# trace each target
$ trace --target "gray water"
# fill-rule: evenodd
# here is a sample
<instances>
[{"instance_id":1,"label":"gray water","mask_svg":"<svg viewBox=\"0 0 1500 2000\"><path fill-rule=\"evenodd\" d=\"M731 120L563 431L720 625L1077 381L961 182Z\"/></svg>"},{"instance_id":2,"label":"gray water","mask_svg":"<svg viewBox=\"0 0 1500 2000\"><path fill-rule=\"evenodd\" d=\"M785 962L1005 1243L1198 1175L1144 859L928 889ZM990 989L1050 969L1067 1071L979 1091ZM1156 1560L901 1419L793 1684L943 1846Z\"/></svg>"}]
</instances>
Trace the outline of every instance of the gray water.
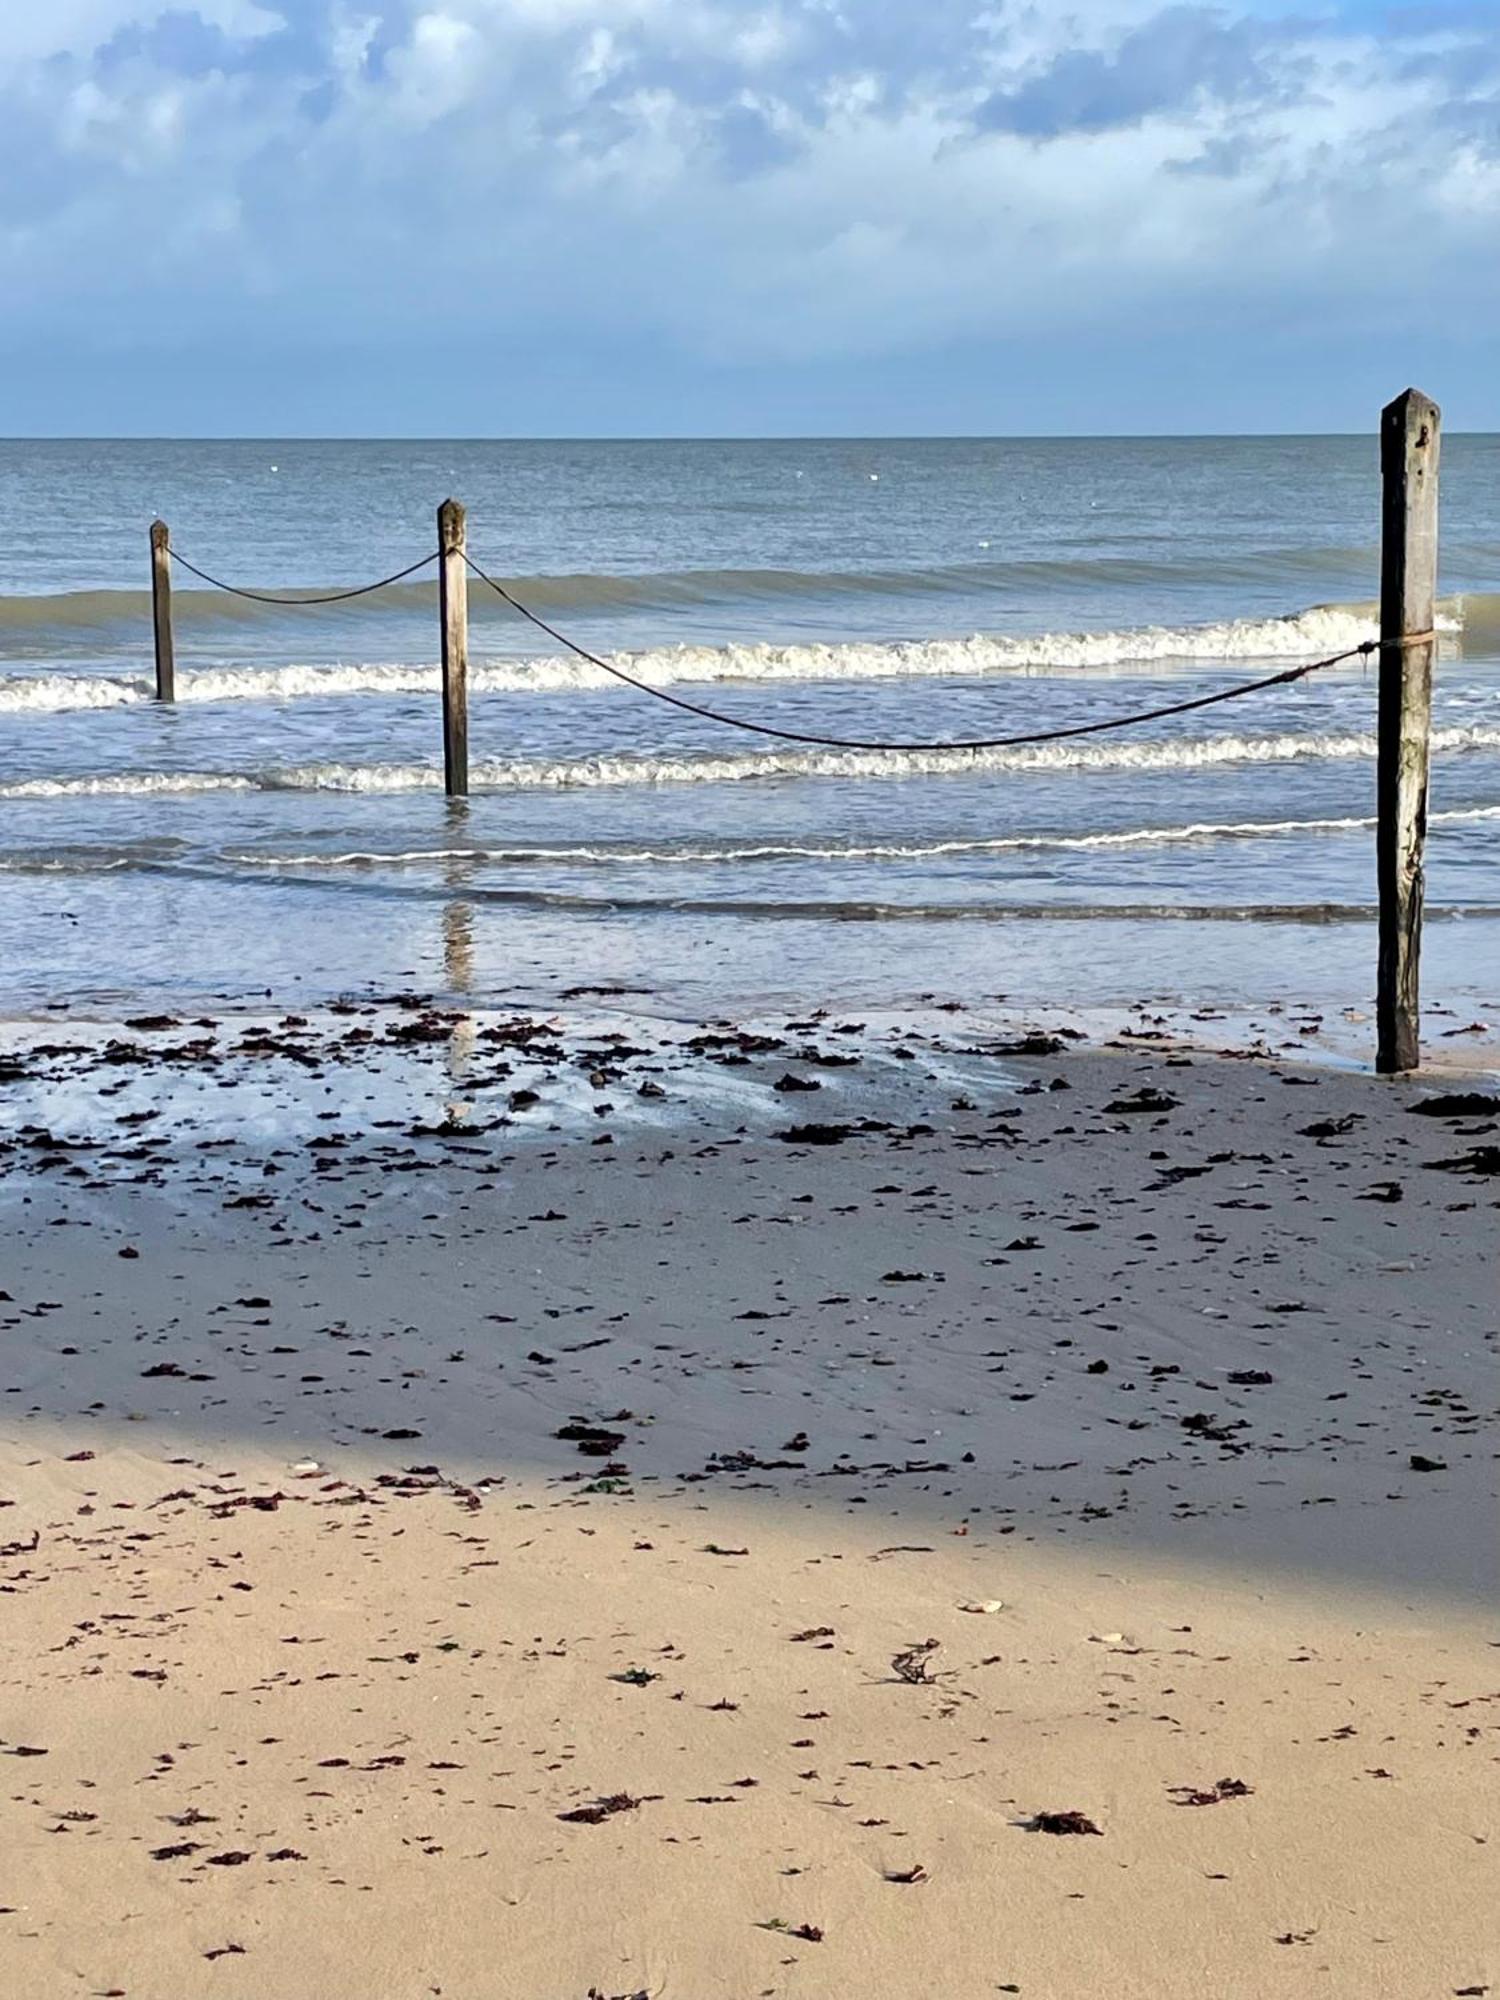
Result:
<instances>
[{"instance_id":1,"label":"gray water","mask_svg":"<svg viewBox=\"0 0 1500 2000\"><path fill-rule=\"evenodd\" d=\"M1365 1004L1373 981L1373 675L1356 663L1217 708L1069 743L975 754L818 750L743 735L609 683L473 584L472 800L441 799L435 589L425 577L341 607L255 607L176 575L179 705L152 705L145 531L159 512L181 553L217 577L262 590L338 588L403 567L435 546L435 504L450 492L467 502L473 555L537 612L641 678L734 715L804 732L904 743L1062 727L1223 689L1368 637L1378 564L1375 439L488 443L0 442L0 1013L30 1012L63 998L90 1009L424 988L543 1000L569 984L613 981L698 1013L788 1000L1006 994L1012 1001ZM1428 993L1459 1008L1482 1005L1500 983L1500 438L1455 436L1444 441L1443 609L1429 878Z\"/></svg>"}]
</instances>

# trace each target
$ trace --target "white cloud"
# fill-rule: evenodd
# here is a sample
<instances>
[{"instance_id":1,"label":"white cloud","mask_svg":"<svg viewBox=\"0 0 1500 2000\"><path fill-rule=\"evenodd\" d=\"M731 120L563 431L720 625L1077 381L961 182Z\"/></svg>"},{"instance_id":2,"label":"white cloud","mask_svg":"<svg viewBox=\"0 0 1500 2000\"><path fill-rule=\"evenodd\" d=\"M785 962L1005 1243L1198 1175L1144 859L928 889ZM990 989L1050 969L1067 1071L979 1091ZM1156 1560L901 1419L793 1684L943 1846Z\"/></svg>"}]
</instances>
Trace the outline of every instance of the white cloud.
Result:
<instances>
[{"instance_id":1,"label":"white cloud","mask_svg":"<svg viewBox=\"0 0 1500 2000\"><path fill-rule=\"evenodd\" d=\"M622 327L716 357L828 357L980 335L1123 323L1148 331L1158 318L1284 294L1293 308L1425 313L1421 292L1391 291L1369 243L1398 229L1416 270L1448 274L1450 309L1496 291L1495 226L1500 207L1497 38L1457 25L1386 39L1269 18L1266 11L1104 0L971 11L957 0L908 11L879 0L788 0L751 8L735 0L185 0L166 17L155 0L63 0L29 42L0 26L0 227L13 320L56 330L105 299L126 329L162 315L208 331L264 312L286 338L401 337L421 325L439 283L450 332ZM143 284L135 246L143 178L175 219Z\"/></svg>"},{"instance_id":2,"label":"white cloud","mask_svg":"<svg viewBox=\"0 0 1500 2000\"><path fill-rule=\"evenodd\" d=\"M421 13L412 24L409 40L392 53L387 66L392 88L390 109L399 121L428 125L456 111L482 86L485 50L479 29L453 12Z\"/></svg>"}]
</instances>

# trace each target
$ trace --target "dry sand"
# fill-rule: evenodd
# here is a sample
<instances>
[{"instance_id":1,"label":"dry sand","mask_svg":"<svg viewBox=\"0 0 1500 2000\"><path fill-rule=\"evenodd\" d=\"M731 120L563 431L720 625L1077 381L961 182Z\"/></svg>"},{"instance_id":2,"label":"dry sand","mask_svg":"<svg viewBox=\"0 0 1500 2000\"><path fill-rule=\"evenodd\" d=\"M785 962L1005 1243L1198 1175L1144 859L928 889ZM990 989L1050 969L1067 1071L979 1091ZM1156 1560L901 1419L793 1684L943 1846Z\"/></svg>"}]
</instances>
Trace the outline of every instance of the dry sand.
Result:
<instances>
[{"instance_id":1,"label":"dry sand","mask_svg":"<svg viewBox=\"0 0 1500 2000\"><path fill-rule=\"evenodd\" d=\"M364 1129L336 1064L310 1056L325 1120L297 1134L141 1141L147 1118L77 1151L36 1127L13 1146L0 1300L0 1988L6 1995L251 2000L679 2000L1019 1993L1032 2000L1481 1995L1500 1988L1500 1625L1495 1616L1496 1117L1411 1115L1433 1086L1121 1048L939 1060L931 1042L890 1043L886 1095L832 1121L833 1068L728 1041L717 1053L767 1086L786 1072L831 1085L645 1130L616 1114L418 1137ZM87 1058L47 1056L56 1102L87 1092ZM624 1057L585 1090L618 1106L641 1080ZM165 1091L162 1070L115 1057L109 1076ZM843 1133L827 1145L776 1136L815 1118ZM1047 1832L1050 1813L1098 1831Z\"/></svg>"}]
</instances>

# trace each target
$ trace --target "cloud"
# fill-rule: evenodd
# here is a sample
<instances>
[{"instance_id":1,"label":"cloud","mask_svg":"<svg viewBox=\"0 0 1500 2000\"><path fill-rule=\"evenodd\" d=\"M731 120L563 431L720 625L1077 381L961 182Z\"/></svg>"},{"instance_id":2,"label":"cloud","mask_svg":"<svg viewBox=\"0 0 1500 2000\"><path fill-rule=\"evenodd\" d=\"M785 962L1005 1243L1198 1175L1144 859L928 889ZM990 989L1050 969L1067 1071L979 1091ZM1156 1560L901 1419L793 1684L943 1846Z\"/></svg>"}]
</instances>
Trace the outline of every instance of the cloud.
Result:
<instances>
[{"instance_id":1,"label":"cloud","mask_svg":"<svg viewBox=\"0 0 1500 2000\"><path fill-rule=\"evenodd\" d=\"M447 343L545 355L560 342L679 355L686 365L809 364L972 341L1216 324L1277 302L1288 325L1371 308L1418 325L1439 289L1449 311L1494 311L1500 215L1500 43L1492 10L1432 5L1375 29L1355 11L1297 19L1268 7L1077 0L1069 7L931 0L918 10L872 0L152 0L56 0L39 22L28 7L0 25L0 255L11 351L81 337L123 352L166 337L209 351L217 340L326 352L352 342L415 355ZM1375 243L1401 243L1404 284L1393 289Z\"/></svg>"},{"instance_id":2,"label":"cloud","mask_svg":"<svg viewBox=\"0 0 1500 2000\"><path fill-rule=\"evenodd\" d=\"M44 6L22 2L7 8L0 22L0 66L56 56L89 58L120 32L148 35L165 21L167 36L172 34L172 22L187 23L189 32L221 30L228 35L252 37L275 30L285 18L279 9L256 0L197 0L193 7L179 10L136 0L49 0Z\"/></svg>"},{"instance_id":3,"label":"cloud","mask_svg":"<svg viewBox=\"0 0 1500 2000\"><path fill-rule=\"evenodd\" d=\"M983 129L1011 131L1028 137L1051 138L1070 131L1094 132L1138 124L1152 115L1192 114L1206 106L1245 100L1264 104L1275 99L1281 89L1261 51L1266 36L1250 21L1232 21L1194 5L1171 6L1127 35L1111 50L1076 48L1061 52L1019 87L993 94L978 107L977 122Z\"/></svg>"}]
</instances>

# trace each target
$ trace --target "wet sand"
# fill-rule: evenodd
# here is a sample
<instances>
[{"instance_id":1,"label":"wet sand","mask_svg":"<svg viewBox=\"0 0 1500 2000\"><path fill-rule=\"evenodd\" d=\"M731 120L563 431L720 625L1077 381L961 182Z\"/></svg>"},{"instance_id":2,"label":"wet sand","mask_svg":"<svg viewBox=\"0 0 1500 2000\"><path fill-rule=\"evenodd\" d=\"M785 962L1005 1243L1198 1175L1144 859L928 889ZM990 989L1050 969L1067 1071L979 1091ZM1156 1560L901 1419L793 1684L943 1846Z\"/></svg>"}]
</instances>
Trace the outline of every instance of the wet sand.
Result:
<instances>
[{"instance_id":1,"label":"wet sand","mask_svg":"<svg viewBox=\"0 0 1500 2000\"><path fill-rule=\"evenodd\" d=\"M1495 1614L1496 1086L1463 1077L1392 1085L1288 1062L1127 1045L828 1021L605 1041L600 1025L455 1020L415 1007L314 1025L55 1030L11 1058L28 1113L9 1131L0 1418L0 1967L16 1993L559 2000L827 1995L1228 1996L1482 1993L1500 1980L1494 1905L1500 1662ZM371 1042L396 1061L440 1051L439 1100L386 1126ZM1459 1092L1475 1100L1431 1117L1412 1107Z\"/></svg>"}]
</instances>

